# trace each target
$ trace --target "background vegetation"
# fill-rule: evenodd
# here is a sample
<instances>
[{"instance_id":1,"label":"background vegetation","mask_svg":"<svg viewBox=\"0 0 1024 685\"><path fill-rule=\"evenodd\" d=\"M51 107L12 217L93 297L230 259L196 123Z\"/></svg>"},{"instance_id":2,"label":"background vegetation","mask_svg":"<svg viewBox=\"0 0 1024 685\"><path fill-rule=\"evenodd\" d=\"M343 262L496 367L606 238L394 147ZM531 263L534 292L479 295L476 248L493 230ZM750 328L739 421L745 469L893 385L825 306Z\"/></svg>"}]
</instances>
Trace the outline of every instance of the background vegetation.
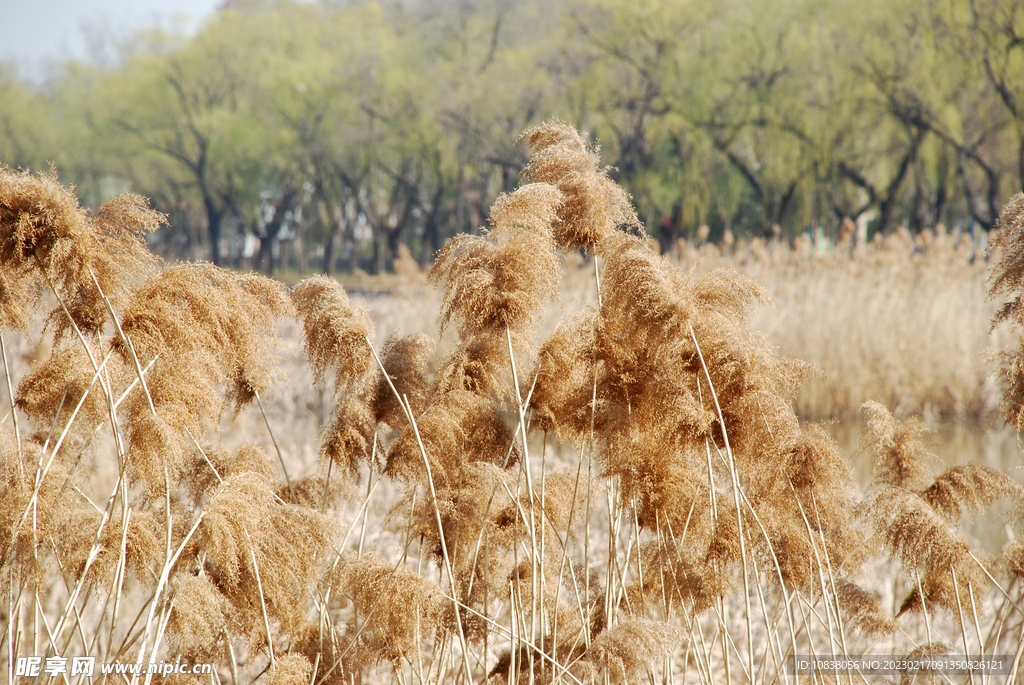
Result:
<instances>
[{"instance_id":1,"label":"background vegetation","mask_svg":"<svg viewBox=\"0 0 1024 685\"><path fill-rule=\"evenodd\" d=\"M815 1L498 0L304 3L242 0L227 4L192 38L144 32L121 46L121 59L110 64L69 63L49 82L33 87L0 66L0 159L9 166L43 171L52 163L87 205L96 206L122 191L144 194L171 220L152 247L167 258L203 258L228 265L381 271L391 266L403 243L425 264L449 236L481 227L494 197L515 187L527 152L513 145L520 130L554 116L573 122L602 145L602 160L633 197L639 216L664 251L708 226L714 242L727 235L767 235L837 237L845 217L856 238L906 225L911 232L945 223L953 232L992 228L1000 207L1024 182L1024 10L1016 0Z\"/></svg>"}]
</instances>

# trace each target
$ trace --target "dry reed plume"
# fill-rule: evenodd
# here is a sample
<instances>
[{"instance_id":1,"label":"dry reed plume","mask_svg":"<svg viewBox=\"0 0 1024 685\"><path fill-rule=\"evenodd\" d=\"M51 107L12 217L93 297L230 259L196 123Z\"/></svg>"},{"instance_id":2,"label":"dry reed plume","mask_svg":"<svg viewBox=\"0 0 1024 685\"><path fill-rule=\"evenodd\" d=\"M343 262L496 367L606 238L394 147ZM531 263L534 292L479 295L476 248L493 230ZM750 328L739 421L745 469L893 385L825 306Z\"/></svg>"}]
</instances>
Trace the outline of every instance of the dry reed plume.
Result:
<instances>
[{"instance_id":1,"label":"dry reed plume","mask_svg":"<svg viewBox=\"0 0 1024 685\"><path fill-rule=\"evenodd\" d=\"M855 421L865 400L879 401L901 418L917 414L928 420L989 421L999 405L998 392L990 376L994 366L987 360L991 349L1009 351L1015 344L1004 325L989 331L996 304L985 302L987 270L1000 251L996 249L986 261L985 246L993 244L985 231L948 230L940 225L915 236L903 229L855 247L849 241L834 243L820 233L813 242L803 233L791 243L777 239L739 239L730 245L683 241L668 253L700 275L722 268L734 269L761 284L772 296L772 306L759 308L750 319L751 328L764 332L780 353L812 363L821 373L808 379L797 392L795 408L800 417L816 420L834 418ZM585 284L579 283L572 292L580 293Z\"/></svg>"},{"instance_id":2,"label":"dry reed plume","mask_svg":"<svg viewBox=\"0 0 1024 685\"><path fill-rule=\"evenodd\" d=\"M1002 305L991 322L993 329L1003 322L1010 322L1019 333L1024 323L1024 307L1021 302L1021 295L1024 290L1024 259L1021 254L1024 243L1024 193L1018 193L1010 201L1000 215L997 225L999 233L995 245L1001 255L989 279L989 298L1007 296L1011 298ZM999 371L1002 392L1000 410L1005 419L1020 431L1024 422L1024 370L1022 366L1024 347L1020 347L1014 352L1001 355Z\"/></svg>"},{"instance_id":3,"label":"dry reed plume","mask_svg":"<svg viewBox=\"0 0 1024 685\"><path fill-rule=\"evenodd\" d=\"M0 181L0 329L28 335L42 322L55 337L51 354L34 362L15 387L5 347L4 364L12 409L0 427L0 582L1 650L12 679L17 657L95 654L106 662L211 661L215 674L173 676L182 683L257 682L278 685L364 683L791 682L784 663L793 655L877 652L932 654L950 648L1021 658L1023 548L1018 534L997 558L977 548L960 524L1004 502L1019 529L1024 491L1012 478L986 465L964 464L942 470L922 443L923 423L899 419L882 403L868 402L862 451L874 462L873 480L862 493L848 461L823 426L802 421L795 410L814 367L783 355L752 325L769 293L750 277L706 263L686 271L651 247L624 191L601 169L597 149L566 123L552 122L522 134L532 154L520 188L495 200L488 229L452 240L440 251L428 279L442 290L438 326L457 338L447 351L423 333L389 334L379 351L369 316L333 279L315 276L292 287L204 264L160 265L140 237L163 219L132 195L88 215L55 179L4 170ZM273 431L309 408L280 411L279 324L300 326L309 379L330 403L316 456L298 457ZM1011 298L993 320L1023 327L1018 299L1024 284L1020 195L1004 210L991 294ZM589 305L548 330L542 313L558 299L562 262L577 259L587 253ZM1019 355L1003 364L1003 415L1020 426ZM780 255L774 246L731 242L726 250L748 250L762 266Z\"/></svg>"}]
</instances>

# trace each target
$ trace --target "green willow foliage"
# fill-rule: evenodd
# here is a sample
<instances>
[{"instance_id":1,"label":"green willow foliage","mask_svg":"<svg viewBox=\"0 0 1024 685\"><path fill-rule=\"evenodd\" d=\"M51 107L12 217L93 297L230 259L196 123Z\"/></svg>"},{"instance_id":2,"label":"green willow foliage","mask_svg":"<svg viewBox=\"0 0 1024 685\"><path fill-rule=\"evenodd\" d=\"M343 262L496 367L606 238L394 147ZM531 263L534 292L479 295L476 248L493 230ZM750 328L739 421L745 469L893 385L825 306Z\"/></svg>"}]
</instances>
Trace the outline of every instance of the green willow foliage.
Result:
<instances>
[{"instance_id":1,"label":"green willow foliage","mask_svg":"<svg viewBox=\"0 0 1024 685\"><path fill-rule=\"evenodd\" d=\"M31 87L0 66L0 162L41 171L51 163L91 206L125 190L147 195L175 228L155 246L164 255L252 265L270 272L286 258L301 269L386 269L403 242L425 264L451 234L479 229L495 196L515 188L528 151L513 144L521 130L553 116L573 122L599 144L610 176L631 194L640 219L666 250L680 238L771 233L774 225L786 236L818 228L835 234L846 217L873 231L934 226L992 228L1003 202L1024 183L1024 10L1013 0L831 2L558 0L554 2L357 2L316 4L269 0L230 3L189 39L149 32L132 37L116 67L71 63L45 87Z\"/></svg>"}]
</instances>

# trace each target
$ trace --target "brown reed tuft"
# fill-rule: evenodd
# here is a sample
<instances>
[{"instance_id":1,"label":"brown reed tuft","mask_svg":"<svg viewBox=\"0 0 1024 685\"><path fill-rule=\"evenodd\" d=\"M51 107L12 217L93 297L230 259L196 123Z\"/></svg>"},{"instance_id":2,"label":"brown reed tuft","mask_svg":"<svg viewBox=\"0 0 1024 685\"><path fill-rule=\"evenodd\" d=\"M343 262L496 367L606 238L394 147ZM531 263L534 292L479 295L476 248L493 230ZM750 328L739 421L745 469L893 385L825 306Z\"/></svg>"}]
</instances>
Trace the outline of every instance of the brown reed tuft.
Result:
<instances>
[{"instance_id":1,"label":"brown reed tuft","mask_svg":"<svg viewBox=\"0 0 1024 685\"><path fill-rule=\"evenodd\" d=\"M323 461L336 463L354 478L358 479L360 465L366 463L377 465L383 461L383 454L377 453L374 461L374 453L377 424L367 397L363 394L346 393L337 406L332 421L323 431L320 454Z\"/></svg>"},{"instance_id":2,"label":"brown reed tuft","mask_svg":"<svg viewBox=\"0 0 1024 685\"><path fill-rule=\"evenodd\" d=\"M558 682L559 678L566 679L561 669L555 667L532 646L521 646L515 653L515 660L513 665L513 650L507 649L502 651L488 675L488 682L502 683L515 682L524 685L533 685L540 683ZM558 641L556 646L551 636L545 636L541 646L543 654L561 664L578 664L566 670L584 671L578 663L585 650L585 645L582 640L567 637ZM573 626L573 619L578 619L578 615L574 612L567 615L567 620L558 622L564 629L564 636L574 636L580 631Z\"/></svg>"},{"instance_id":3,"label":"brown reed tuft","mask_svg":"<svg viewBox=\"0 0 1024 685\"><path fill-rule=\"evenodd\" d=\"M480 537L503 550L507 550L507 537L499 543L497 535L501 530L511 525L514 518L508 515L508 510L515 507L505 488L514 488L511 474L500 466L483 462L470 462L460 465L455 478L446 478L443 485L435 488L442 526L449 552L455 567L459 568L461 563L472 564L474 548ZM421 496L410 520L414 531L436 546L436 555L441 554L433 502ZM395 507L393 514L402 510L409 511L408 501Z\"/></svg>"},{"instance_id":4,"label":"brown reed tuft","mask_svg":"<svg viewBox=\"0 0 1024 685\"><path fill-rule=\"evenodd\" d=\"M1000 498L1020 499L1024 494L1024 490L1006 475L980 464L971 463L948 468L921 494L928 504L955 525L959 522L964 511L980 513Z\"/></svg>"},{"instance_id":5,"label":"brown reed tuft","mask_svg":"<svg viewBox=\"0 0 1024 685\"><path fill-rule=\"evenodd\" d=\"M515 436L500 410L489 400L467 390L452 390L439 396L431 406L417 419L418 433L430 462L435 488L449 487L458 482L460 465L481 462L506 468L518 462L519 452L515 445ZM385 473L402 480L421 482L426 473L420 446L415 433L407 428L393 444L388 454Z\"/></svg>"},{"instance_id":6,"label":"brown reed tuft","mask_svg":"<svg viewBox=\"0 0 1024 685\"><path fill-rule=\"evenodd\" d=\"M524 175L534 182L549 183L557 187L565 199L558 210L558 219L554 226L555 236L559 244L568 249L592 249L604 238L621 227L639 229L640 225L627 193L609 178L606 170L600 170L598 150L589 148L574 127L557 121L552 121L524 132L518 141L526 143L532 153L530 162L524 170Z\"/></svg>"},{"instance_id":7,"label":"brown reed tuft","mask_svg":"<svg viewBox=\"0 0 1024 685\"><path fill-rule=\"evenodd\" d=\"M373 367L374 361L365 339L372 333L365 308L354 308L342 286L329 277L319 276L303 280L291 289L291 296L298 314L303 321L304 343L306 353L317 383L323 383L326 372L332 368L336 369L335 391L338 395L349 389L361 389Z\"/></svg>"},{"instance_id":8,"label":"brown reed tuft","mask_svg":"<svg viewBox=\"0 0 1024 685\"><path fill-rule=\"evenodd\" d=\"M893 618L885 609L877 596L846 579L838 578L836 582L836 597L846 625L856 631L868 637L877 638L893 634L897 628L897 624Z\"/></svg>"},{"instance_id":9,"label":"brown reed tuft","mask_svg":"<svg viewBox=\"0 0 1024 685\"><path fill-rule=\"evenodd\" d=\"M216 381L223 378L213 357L204 351L197 351L192 357L190 367L185 367L168 359L155 365L151 376L147 375L148 396L145 392L133 392L124 403L127 416L126 429L129 447L128 464L131 474L142 481L150 491L160 491L164 486L165 474L177 475L191 446L191 442L186 436L186 432L199 437L212 427L222 408L222 401Z\"/></svg>"},{"instance_id":10,"label":"brown reed tuft","mask_svg":"<svg viewBox=\"0 0 1024 685\"><path fill-rule=\"evenodd\" d=\"M989 297L1008 296L1014 298L1004 303L993 319L993 328L1004 321L1011 321L1018 325L1024 324L1024 305L1018 297L1024 289L1024 192L1013 195L1001 211L996 224L997 236L992 248L998 248L1000 259L993 267L989 280Z\"/></svg>"},{"instance_id":11,"label":"brown reed tuft","mask_svg":"<svg viewBox=\"0 0 1024 685\"><path fill-rule=\"evenodd\" d=\"M691 546L668 540L649 542L640 549L644 567L650 570L643 585L635 584L630 588L630 596L638 598L642 592L648 599L666 607L666 613L672 613L676 608L685 616L699 615L714 605L732 585L726 569L704 564L701 552L693 550Z\"/></svg>"},{"instance_id":12,"label":"brown reed tuft","mask_svg":"<svg viewBox=\"0 0 1024 685\"><path fill-rule=\"evenodd\" d=\"M850 465L842 456L835 443L820 426L808 425L789 431L775 431L776 439L775 449L763 451L766 461L751 471L747 495L767 530L767 537L753 533L753 548L766 568L779 564L784 582L788 587L813 592L819 590L818 565L826 563L826 553L831 563L849 573L856 571L867 556L863 543L865 533L852 514L855 508L854 481ZM772 432L768 431L763 439L772 440Z\"/></svg>"},{"instance_id":13,"label":"brown reed tuft","mask_svg":"<svg viewBox=\"0 0 1024 685\"><path fill-rule=\"evenodd\" d=\"M365 308L354 308L341 285L329 277L317 276L302 281L293 288L291 296L299 316L303 320L304 346L317 384L323 383L326 372L335 368L334 392L338 401L331 424L324 429L321 438L321 456L324 461L336 463L350 475L358 476L360 464L371 462L374 455L378 418L375 414L375 398L381 378L367 339L372 333ZM381 461L383 455L378 455L376 460Z\"/></svg>"},{"instance_id":14,"label":"brown reed tuft","mask_svg":"<svg viewBox=\"0 0 1024 685\"><path fill-rule=\"evenodd\" d=\"M933 670L907 668L902 670L897 685L937 685L949 680L948 676L937 673ZM908 661L916 658L945 656L953 653L953 647L947 643L934 641L926 643L912 650L908 655Z\"/></svg>"},{"instance_id":15,"label":"brown reed tuft","mask_svg":"<svg viewBox=\"0 0 1024 685\"><path fill-rule=\"evenodd\" d=\"M133 195L120 196L101 208L91 217L80 207L73 192L62 187L52 173L35 176L0 166L0 325L27 330L28 312L41 288L52 284L78 326L84 333L99 333L107 319L106 308L93 280L94 276L104 292L116 300L124 286L149 269L157 260L145 247L144 235L167 222L164 216L148 208L146 199ZM55 337L58 341L73 328L59 306L49 316L55 324Z\"/></svg>"},{"instance_id":16,"label":"brown reed tuft","mask_svg":"<svg viewBox=\"0 0 1024 685\"><path fill-rule=\"evenodd\" d=\"M480 236L460 235L450 240L438 254L428 277L432 283L443 285L445 292L440 320L442 331L454 320L461 339L465 340L487 333L504 335L507 328L518 345L528 347L542 304L557 295L558 263L551 226L562 197L556 188L545 183L533 183L498 198L491 209L491 230Z\"/></svg>"},{"instance_id":17,"label":"brown reed tuft","mask_svg":"<svg viewBox=\"0 0 1024 685\"><path fill-rule=\"evenodd\" d=\"M72 532L81 527L79 522L82 511L76 493L64 483L78 484L77 479L71 480L71 475L63 463L55 461L37 486L36 477L43 457L41 445L26 441L22 443L20 453L13 434L4 427L0 427L0 526L0 538L6 542L0 549L0 569L9 574L19 565L22 578L33 578L39 582L45 582L47 555L38 553L42 544L44 550L50 548L54 539L66 550ZM32 493L38 490L34 506L32 504ZM81 536L74 538L86 545Z\"/></svg>"},{"instance_id":18,"label":"brown reed tuft","mask_svg":"<svg viewBox=\"0 0 1024 685\"><path fill-rule=\"evenodd\" d=\"M376 420L393 428L403 428L407 421L402 407L391 386L392 384L400 397L407 398L415 417L421 414L430 401L429 361L435 347L434 342L429 336L419 333L402 337L390 336L382 351L382 363L391 383L379 375L373 395L372 412Z\"/></svg>"},{"instance_id":19,"label":"brown reed tuft","mask_svg":"<svg viewBox=\"0 0 1024 685\"><path fill-rule=\"evenodd\" d=\"M305 655L294 653L290 653L279 656L269 669L266 681L267 685L307 685L312 674L313 666Z\"/></svg>"},{"instance_id":20,"label":"brown reed tuft","mask_svg":"<svg viewBox=\"0 0 1024 685\"><path fill-rule=\"evenodd\" d=\"M625 683L634 682L646 676L648 669L680 646L685 638L685 632L682 627L642 618L630 618L604 632L591 642L582 659L584 663L605 673L612 683Z\"/></svg>"},{"instance_id":21,"label":"brown reed tuft","mask_svg":"<svg viewBox=\"0 0 1024 685\"><path fill-rule=\"evenodd\" d=\"M919 578L920 588L915 586L903 601L898 611L897 617L909 612L922 613L926 610L933 614L938 608L947 611L958 620L963 616L963 621L969 624L972 610L972 590L974 599L978 597L980 589L986 587L988 581L985 574L976 562L967 555L963 555L946 568L929 568ZM983 559L987 565L991 565L989 559ZM957 579L954 583L954 573Z\"/></svg>"},{"instance_id":22,"label":"brown reed tuft","mask_svg":"<svg viewBox=\"0 0 1024 685\"><path fill-rule=\"evenodd\" d=\"M208 680L209 676L196 675L188 673L183 674L179 673L170 673L161 682L165 685L205 685Z\"/></svg>"},{"instance_id":23,"label":"brown reed tuft","mask_svg":"<svg viewBox=\"0 0 1024 685\"><path fill-rule=\"evenodd\" d=\"M918 437L925 429L915 420L897 422L881 404L870 402L863 406L870 419L860 448L875 455L875 483L883 486L866 501L867 509L876 531L884 540L887 548L916 582L897 613L945 610L956 616L971 604L970 588L984 587L987 582L985 573L971 556L970 547L956 529L965 510L980 511L1001 497L1019 497L1020 487L1007 477L983 466L972 464L950 467L927 486L928 462L938 459L925 450Z\"/></svg>"},{"instance_id":24,"label":"brown reed tuft","mask_svg":"<svg viewBox=\"0 0 1024 685\"><path fill-rule=\"evenodd\" d=\"M762 525L766 526L768 539L753 533L752 545L759 565L766 569L776 571L768 576L769 582L774 585L779 582L776 573L781 574L783 585L789 589L815 593L820 592L819 577L819 563L824 564L821 551L815 552L820 546L820 540L811 538L821 532L829 531L829 527L813 519L805 523L798 510L794 512L776 502L762 499L753 506L758 509ZM827 551L838 559L842 557L834 545ZM791 495L792 507L799 507ZM814 511L804 511L812 516ZM811 528L811 534L807 531L808 524Z\"/></svg>"},{"instance_id":25,"label":"brown reed tuft","mask_svg":"<svg viewBox=\"0 0 1024 685\"><path fill-rule=\"evenodd\" d=\"M499 466L482 462L470 462L460 466L456 477L445 477L436 489L436 501L428 497L416 497L414 508L412 492L392 508L391 519L401 514L412 535L418 536L426 550L440 563L443 559L442 534L451 564L460 602L487 616L493 611L486 598L508 594L507 582L513 566L512 546L526 537L518 511L507 493L515 487L513 476ZM474 614L463 612L459 617L467 640L479 642L486 639L489 629L485 621ZM454 626L454 611L446 606L445 620ZM441 523L440 531L437 524L438 515Z\"/></svg>"},{"instance_id":26,"label":"brown reed tuft","mask_svg":"<svg viewBox=\"0 0 1024 685\"><path fill-rule=\"evenodd\" d=\"M871 401L863 404L862 409L867 417L867 428L861 442L860 451L869 453L873 457L875 483L912 490L923 488L929 477L932 463L938 461L937 457L925 448L918 437L927 430L914 416L903 422L895 420L887 409L879 403Z\"/></svg>"},{"instance_id":27,"label":"brown reed tuft","mask_svg":"<svg viewBox=\"0 0 1024 685\"><path fill-rule=\"evenodd\" d=\"M533 426L538 430L557 432L563 439L581 441L589 430L592 413L597 410L592 404L593 395L591 384L596 381L596 357L595 342L596 312L580 312L563 322L541 347L537 365L537 380L531 400Z\"/></svg>"},{"instance_id":28,"label":"brown reed tuft","mask_svg":"<svg viewBox=\"0 0 1024 685\"><path fill-rule=\"evenodd\" d=\"M642 591L649 600L666 605L666 612L678 605L686 617L694 617L713 607L716 602L735 588L734 564L741 560L738 523L734 510L724 501L719 503L717 520L708 509L695 515L696 506L683 514L688 516L677 528L667 519L659 519L661 529L659 539L641 546L641 554L646 570L644 587L634 586L631 593L636 596ZM708 497L705 490L696 497Z\"/></svg>"},{"instance_id":29,"label":"brown reed tuft","mask_svg":"<svg viewBox=\"0 0 1024 685\"><path fill-rule=\"evenodd\" d=\"M310 664L315 664L311 677L315 683L322 685L344 685L351 683L350 674L345 671L343 653L348 657L342 637L335 628L311 623L292 641L291 652L305 655Z\"/></svg>"},{"instance_id":30,"label":"brown reed tuft","mask_svg":"<svg viewBox=\"0 0 1024 685\"><path fill-rule=\"evenodd\" d=\"M286 503L315 510L335 509L343 503L352 501L357 493L353 483L342 478L327 478L323 475L311 475L298 478L292 477L290 488L288 482L279 482L275 495Z\"/></svg>"},{"instance_id":31,"label":"brown reed tuft","mask_svg":"<svg viewBox=\"0 0 1024 685\"><path fill-rule=\"evenodd\" d=\"M213 494L204 512L204 518L199 530L199 547L206 552L217 585L230 597L243 590L243 572L252 570L249 558L250 537L264 528L274 505L273 492L265 479L254 473L241 473L226 479Z\"/></svg>"},{"instance_id":32,"label":"brown reed tuft","mask_svg":"<svg viewBox=\"0 0 1024 685\"><path fill-rule=\"evenodd\" d=\"M265 391L277 378L276 357L272 352L276 339L275 317L289 315L293 311L282 284L256 274L236 275L208 264L184 264L167 269L134 291L122 321L123 332L130 338L143 365L159 354L164 360L191 364L193 354L202 353L211 355L219 372L214 382L229 386L229 396L240 407L252 401L255 393ZM127 359L130 355L118 339L114 345Z\"/></svg>"},{"instance_id":33,"label":"brown reed tuft","mask_svg":"<svg viewBox=\"0 0 1024 685\"><path fill-rule=\"evenodd\" d=\"M225 387L227 399L233 400L237 411L279 379L273 348L277 345L275 318L293 311L281 284L261 276L235 274L207 264L186 264L172 267L134 289L120 323L127 340L115 335L113 346L127 363L133 358L125 340L130 341L140 365L155 362L145 381L149 393L133 392L126 402L132 467L152 489L162 487L165 467L174 474L191 448L186 431L197 439L219 420L222 407L221 389Z\"/></svg>"},{"instance_id":34,"label":"brown reed tuft","mask_svg":"<svg viewBox=\"0 0 1024 685\"><path fill-rule=\"evenodd\" d=\"M969 546L950 524L917 495L900 488L888 487L881 490L872 501L872 512L878 529L892 553L908 567L913 569L946 568L967 552Z\"/></svg>"},{"instance_id":35,"label":"brown reed tuft","mask_svg":"<svg viewBox=\"0 0 1024 685\"><path fill-rule=\"evenodd\" d=\"M1017 193L1010 200L1000 214L996 224L998 235L992 247L998 252L999 258L993 266L989 279L988 298L1009 297L992 318L992 331L1000 324L1008 321L1017 328L1020 344L1018 350L1011 354L997 352L998 367L997 374L1001 388L1000 412L1005 420L1020 432L1024 422L1024 322L1024 233L1024 193Z\"/></svg>"},{"instance_id":36,"label":"brown reed tuft","mask_svg":"<svg viewBox=\"0 0 1024 685\"><path fill-rule=\"evenodd\" d=\"M102 377L93 382L95 370L85 350L78 341L60 343L47 359L34 365L18 384L16 395L17 406L39 426L59 432L66 426L83 395L88 394L75 420L74 427L79 434L86 434L109 417L108 406L103 387ZM105 376L109 374L114 392L126 386L126 374L128 370L117 355L110 355L104 368Z\"/></svg>"},{"instance_id":37,"label":"brown reed tuft","mask_svg":"<svg viewBox=\"0 0 1024 685\"><path fill-rule=\"evenodd\" d=\"M326 580L328 585L348 598L359 607L360 624L349 625L342 642L349 644L350 654L344 663L346 673L356 674L383 661L397 663L402 658L410 658L421 649L421 643L428 635L441 628L445 599L436 586L408 568L383 561L373 553L368 553L353 561L339 563Z\"/></svg>"},{"instance_id":38,"label":"brown reed tuft","mask_svg":"<svg viewBox=\"0 0 1024 685\"><path fill-rule=\"evenodd\" d=\"M1009 542L1003 547L999 561L1001 565L1011 574L1017 577L1024 578L1024 538L1019 536Z\"/></svg>"},{"instance_id":39,"label":"brown reed tuft","mask_svg":"<svg viewBox=\"0 0 1024 685\"><path fill-rule=\"evenodd\" d=\"M816 487L835 493L848 492L853 482L852 470L849 463L844 457L836 444L821 425L807 424L800 427L799 431L793 438L792 442L785 446L785 479L797 490ZM828 506L829 502L818 502L818 506Z\"/></svg>"},{"instance_id":40,"label":"brown reed tuft","mask_svg":"<svg viewBox=\"0 0 1024 685\"><path fill-rule=\"evenodd\" d=\"M440 394L455 390L467 391L482 396L493 396L507 404L514 392L509 382L510 370L507 341L504 333L500 334L491 333L477 335L469 340L460 341L456 348L442 361L435 383L435 391Z\"/></svg>"},{"instance_id":41,"label":"brown reed tuft","mask_svg":"<svg viewBox=\"0 0 1024 685\"><path fill-rule=\"evenodd\" d=\"M266 638L262 613L263 605L270 617L279 621L284 633L295 635L305 621L305 601L312 592L318 573L318 564L329 547L334 530L327 517L305 508L279 504L269 484L262 476L251 472L230 476L211 496L194 545L206 555L208 568L215 583L234 608L234 618L250 638L258 643Z\"/></svg>"},{"instance_id":42,"label":"brown reed tuft","mask_svg":"<svg viewBox=\"0 0 1024 685\"><path fill-rule=\"evenodd\" d=\"M259 475L269 482L273 481L277 475L277 468L263 448L254 443L245 443L234 450L228 449L222 445L208 444L202 446L202 452L197 448L190 453L188 468L183 474L182 481L197 504L201 503L207 495L213 492L221 481L234 475L251 472Z\"/></svg>"},{"instance_id":43,"label":"brown reed tuft","mask_svg":"<svg viewBox=\"0 0 1024 685\"><path fill-rule=\"evenodd\" d=\"M730 589L736 572L745 562L739 543L739 526L731 489L742 486L767 529L747 543L766 566L779 562L785 585L813 590L817 583L818 544L823 541L837 564L857 548L860 536L851 526L852 474L832 440L820 428L801 428L790 403L812 370L806 363L779 358L764 338L749 331L746 324L754 308L768 301L766 292L753 281L724 270L698 277L688 276L654 252L648 242L605 225L593 242L602 262L600 311L571 322L543 344L534 403L536 425L581 442L593 430L600 446L601 475L615 478L624 499L634 507L640 526L656 532L665 542L646 547L646 586L700 614ZM579 156L584 148L579 140L556 128L536 132L537 145ZM562 177L572 175L572 165L550 163L546 168L555 175L542 179L557 185L571 202ZM616 200L591 196L590 202L614 213ZM719 492L717 504L712 506L712 487ZM726 461L735 459L736 477Z\"/></svg>"},{"instance_id":44,"label":"brown reed tuft","mask_svg":"<svg viewBox=\"0 0 1024 685\"><path fill-rule=\"evenodd\" d=\"M577 482L576 472L570 468L552 472L545 476L542 495L543 501L544 517L562 534L574 532L573 528L581 526L582 518L579 513L584 505L585 494ZM597 493L598 489L595 485L593 489Z\"/></svg>"},{"instance_id":45,"label":"brown reed tuft","mask_svg":"<svg viewBox=\"0 0 1024 685\"><path fill-rule=\"evenodd\" d=\"M978 588L986 586L987 576L971 556L969 545L956 530L965 511L980 512L1002 497L1019 500L1022 488L1005 475L978 464L967 464L948 468L928 486L929 462L938 460L923 447L918 437L926 429L915 419L899 423L881 404L870 402L863 406L870 419L860 448L875 455L875 483L884 486L867 500L867 506L877 533L881 535L891 553L918 582L903 602L898 614L944 609L956 615L971 603L970 587Z\"/></svg>"},{"instance_id":46,"label":"brown reed tuft","mask_svg":"<svg viewBox=\"0 0 1024 685\"><path fill-rule=\"evenodd\" d=\"M108 556L112 567L120 554L122 535L125 543L125 559L126 567L133 572L142 586L148 586L156 581L157 577L154 560L159 558L166 541L163 523L154 512L132 509L129 518L126 531L124 523L119 517L108 522L100 539L101 551L96 563L100 567L103 556Z\"/></svg>"},{"instance_id":47,"label":"brown reed tuft","mask_svg":"<svg viewBox=\"0 0 1024 685\"><path fill-rule=\"evenodd\" d=\"M276 467L264 448L252 442L247 442L238 447L231 456L230 461L223 464L224 468L220 472L222 477L233 475L237 473L253 472L265 477L268 481L275 478L277 474Z\"/></svg>"},{"instance_id":48,"label":"brown reed tuft","mask_svg":"<svg viewBox=\"0 0 1024 685\"><path fill-rule=\"evenodd\" d=\"M173 653L199 661L213 657L228 631L229 602L207 575L198 575L185 574L178 582L174 595L167 630L168 641Z\"/></svg>"}]
</instances>

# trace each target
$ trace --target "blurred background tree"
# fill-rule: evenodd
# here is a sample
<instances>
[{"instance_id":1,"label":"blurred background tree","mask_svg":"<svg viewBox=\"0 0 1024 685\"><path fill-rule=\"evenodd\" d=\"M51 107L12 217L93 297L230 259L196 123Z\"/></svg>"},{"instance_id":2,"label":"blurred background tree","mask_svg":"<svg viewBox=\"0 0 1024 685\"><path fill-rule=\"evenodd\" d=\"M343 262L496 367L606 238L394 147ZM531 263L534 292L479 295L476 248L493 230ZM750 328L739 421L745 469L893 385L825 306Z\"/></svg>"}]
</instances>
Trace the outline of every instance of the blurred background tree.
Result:
<instances>
[{"instance_id":1,"label":"blurred background tree","mask_svg":"<svg viewBox=\"0 0 1024 685\"><path fill-rule=\"evenodd\" d=\"M1003 202L1024 184L1024 8L1014 0L887 0L769 3L762 0L524 0L489 0L307 3L282 0L244 0L226 4L190 37L151 30L135 35L116 60L67 62L43 83L28 83L11 67L0 67L0 162L37 172L53 166L90 206L126 190L147 195L172 223L154 238L154 248L169 258L194 258L259 270L387 271L405 245L423 266L453 233L480 230L494 196L515 186L526 155L514 142L521 130L556 116L587 130L617 179L631 192L641 218L663 250L673 250L680 238L719 240L725 235L835 240L845 218L862 226L860 240L904 226L912 231L943 224L952 230L990 229Z\"/></svg>"}]
</instances>

